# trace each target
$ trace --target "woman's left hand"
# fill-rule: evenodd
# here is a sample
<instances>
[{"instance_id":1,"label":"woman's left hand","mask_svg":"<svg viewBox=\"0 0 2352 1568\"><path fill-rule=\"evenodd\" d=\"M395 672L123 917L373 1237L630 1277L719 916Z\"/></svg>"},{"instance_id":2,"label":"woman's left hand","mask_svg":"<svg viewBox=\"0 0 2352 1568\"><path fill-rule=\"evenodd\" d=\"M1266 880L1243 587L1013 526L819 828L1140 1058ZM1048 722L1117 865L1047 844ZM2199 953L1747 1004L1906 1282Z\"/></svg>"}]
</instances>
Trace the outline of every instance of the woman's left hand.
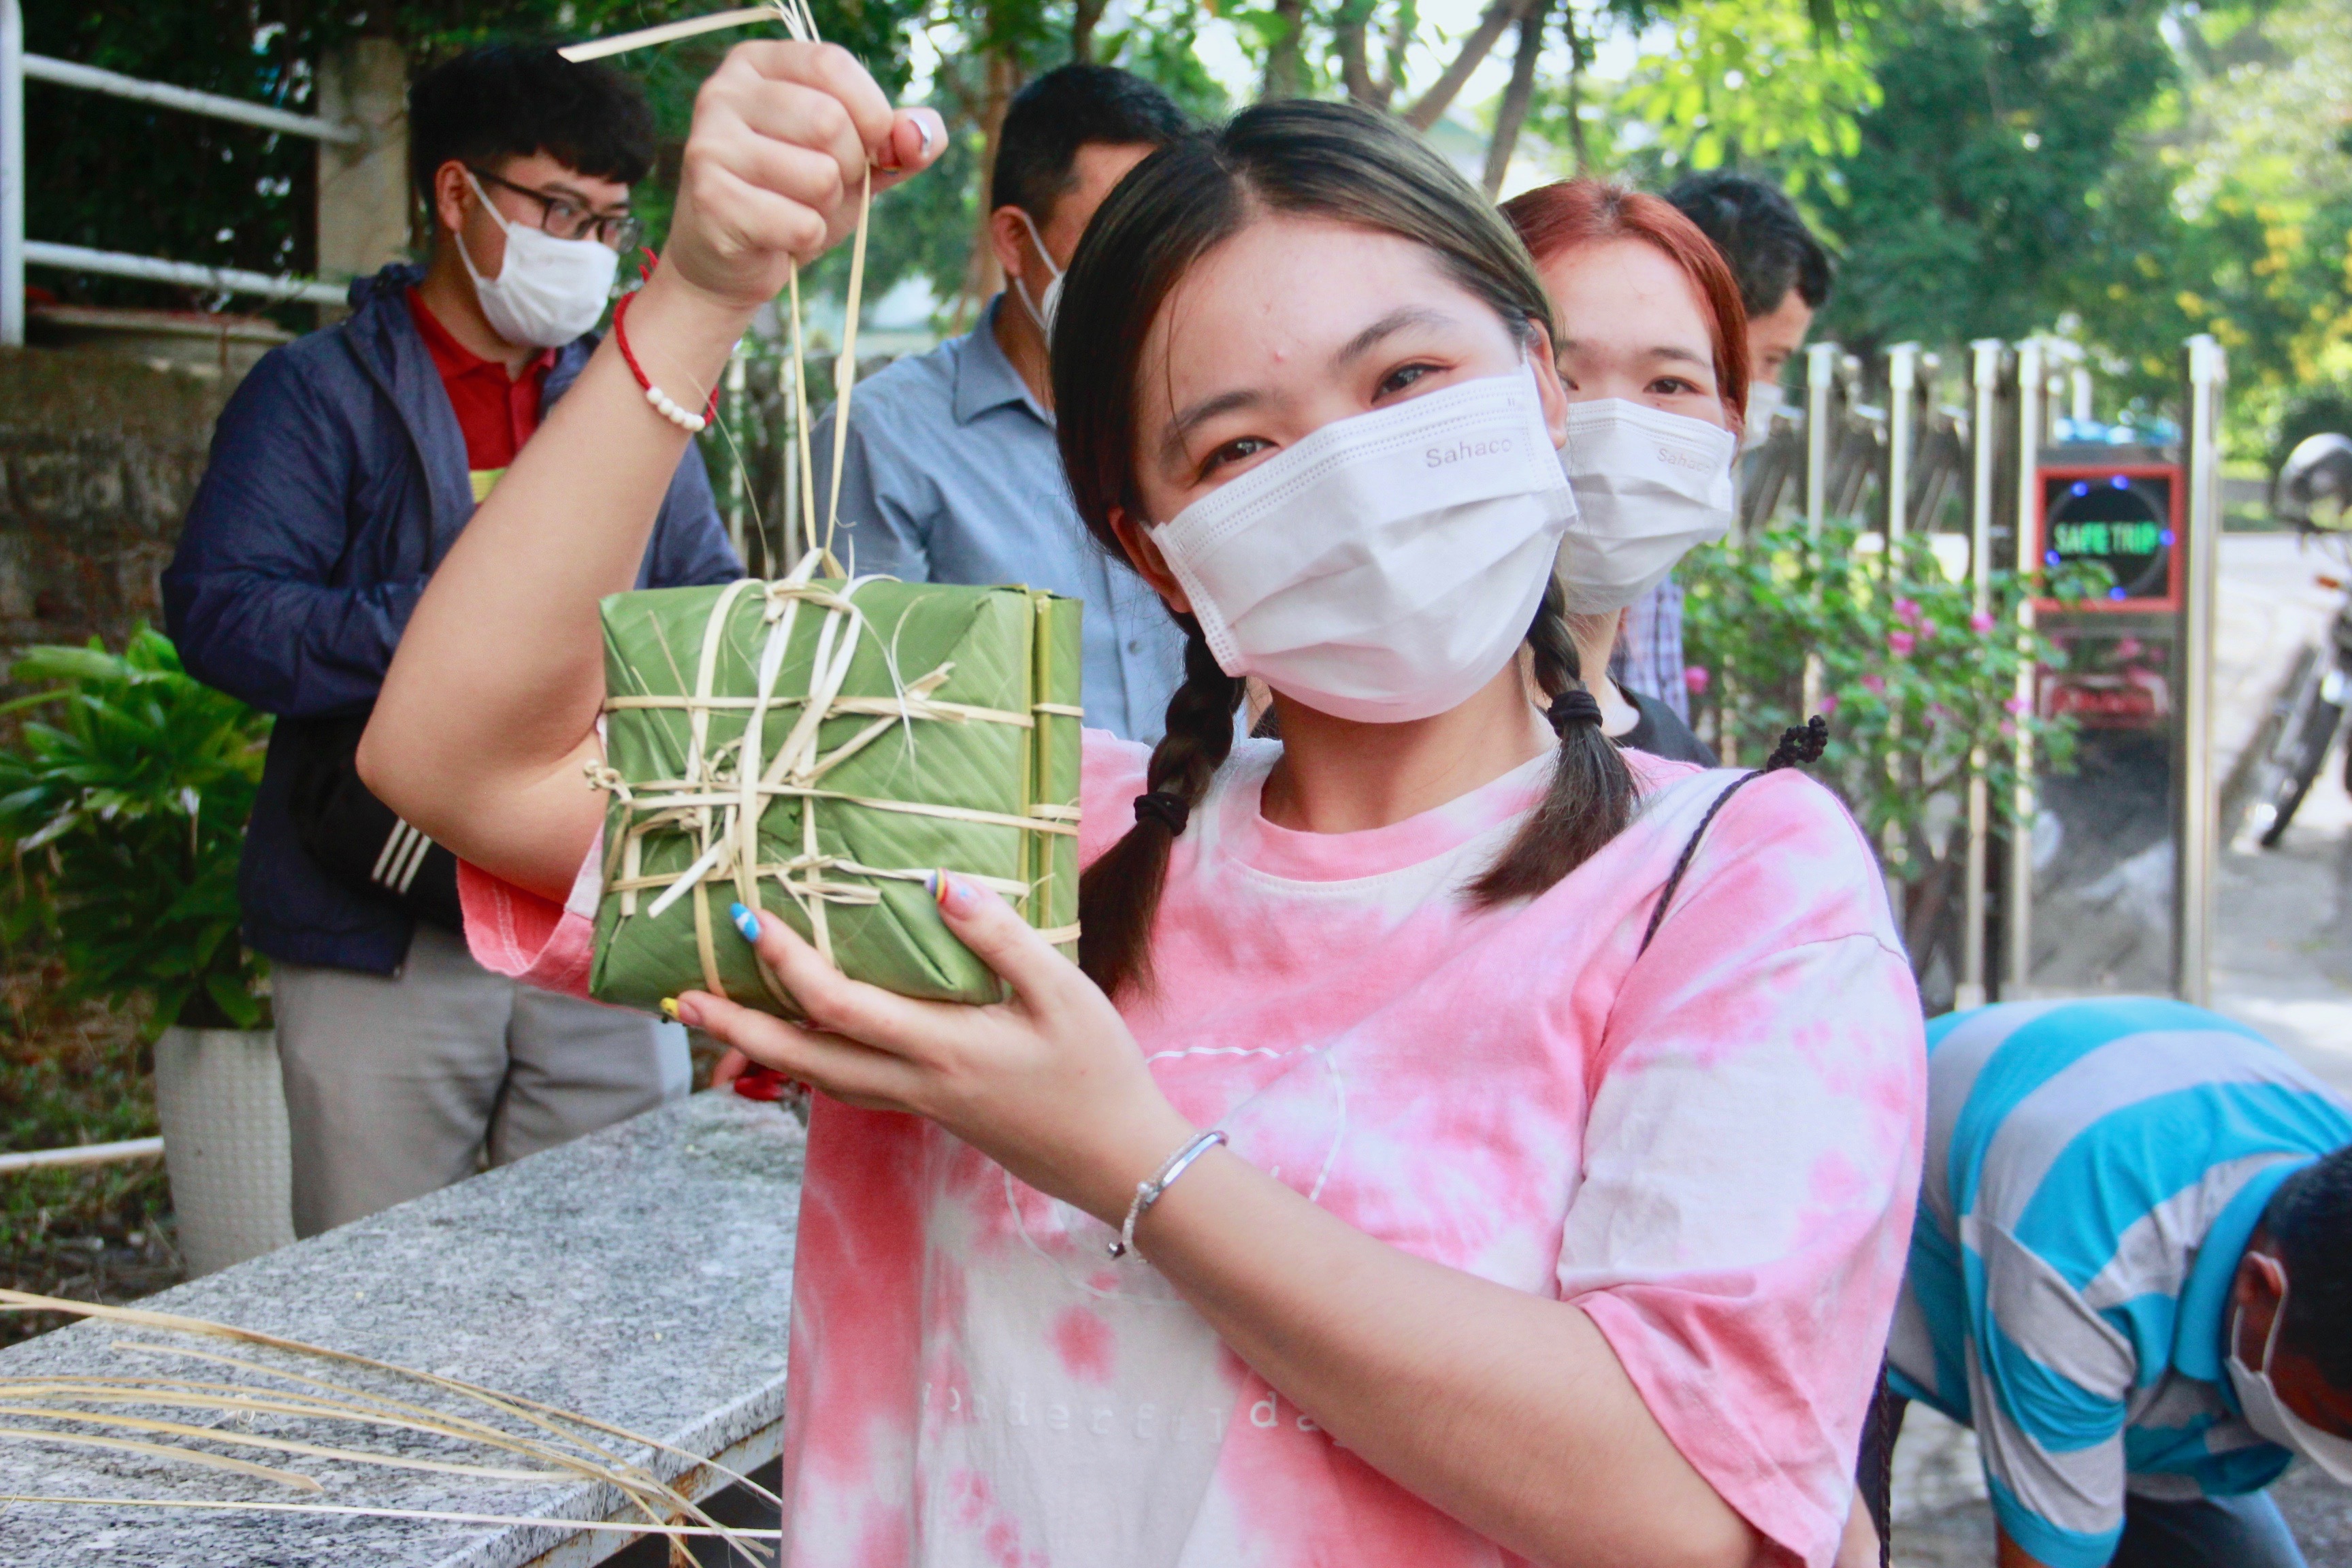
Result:
<instances>
[{"instance_id":1,"label":"woman's left hand","mask_svg":"<svg viewBox=\"0 0 2352 1568\"><path fill-rule=\"evenodd\" d=\"M938 905L948 928L1012 987L1010 1002L979 1006L908 999L845 976L778 918L759 915L758 951L808 1016L798 1026L698 991L678 996L678 1016L753 1059L853 1105L921 1114L986 1153L1027 1184L1118 1225L1140 1182L1150 1177L1195 1131L1160 1093L1123 1019L1099 987L1053 949L999 897L970 881L941 873Z\"/></svg>"}]
</instances>

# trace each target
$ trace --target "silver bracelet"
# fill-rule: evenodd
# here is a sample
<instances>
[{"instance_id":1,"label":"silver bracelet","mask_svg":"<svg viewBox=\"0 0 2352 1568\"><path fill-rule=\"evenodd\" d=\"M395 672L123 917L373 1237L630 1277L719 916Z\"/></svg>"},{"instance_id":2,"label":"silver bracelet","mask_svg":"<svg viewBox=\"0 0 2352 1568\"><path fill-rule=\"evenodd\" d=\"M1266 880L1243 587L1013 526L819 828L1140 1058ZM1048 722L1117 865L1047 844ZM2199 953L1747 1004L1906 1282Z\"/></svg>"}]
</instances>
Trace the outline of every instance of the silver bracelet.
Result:
<instances>
[{"instance_id":1,"label":"silver bracelet","mask_svg":"<svg viewBox=\"0 0 2352 1568\"><path fill-rule=\"evenodd\" d=\"M1213 1130L1199 1134L1169 1158L1153 1177L1139 1184L1118 1237L1106 1244L1108 1254L1114 1259L1123 1258L1134 1249L1135 1230L1143 1216L1192 1163L1213 1147L1229 1142L1223 1131Z\"/></svg>"}]
</instances>

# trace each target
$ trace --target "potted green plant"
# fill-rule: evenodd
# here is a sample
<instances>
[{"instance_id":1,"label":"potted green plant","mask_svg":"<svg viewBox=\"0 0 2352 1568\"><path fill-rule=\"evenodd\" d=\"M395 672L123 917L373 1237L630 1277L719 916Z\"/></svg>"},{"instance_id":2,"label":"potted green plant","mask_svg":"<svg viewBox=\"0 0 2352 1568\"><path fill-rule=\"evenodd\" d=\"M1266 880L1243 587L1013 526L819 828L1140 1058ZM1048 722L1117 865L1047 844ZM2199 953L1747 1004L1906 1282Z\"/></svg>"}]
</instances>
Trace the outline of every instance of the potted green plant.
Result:
<instances>
[{"instance_id":1,"label":"potted green plant","mask_svg":"<svg viewBox=\"0 0 2352 1568\"><path fill-rule=\"evenodd\" d=\"M118 655L101 646L33 647L12 668L16 682L42 689L0 708L24 714L18 734L0 750L0 834L15 850L13 924L53 944L68 977L68 1000L87 997L141 1013L154 1051L157 1098L182 1249L193 1273L207 1272L291 1241L287 1121L262 962L241 943L235 879L239 849L257 784L269 720L186 675L169 639L142 626Z\"/></svg>"}]
</instances>

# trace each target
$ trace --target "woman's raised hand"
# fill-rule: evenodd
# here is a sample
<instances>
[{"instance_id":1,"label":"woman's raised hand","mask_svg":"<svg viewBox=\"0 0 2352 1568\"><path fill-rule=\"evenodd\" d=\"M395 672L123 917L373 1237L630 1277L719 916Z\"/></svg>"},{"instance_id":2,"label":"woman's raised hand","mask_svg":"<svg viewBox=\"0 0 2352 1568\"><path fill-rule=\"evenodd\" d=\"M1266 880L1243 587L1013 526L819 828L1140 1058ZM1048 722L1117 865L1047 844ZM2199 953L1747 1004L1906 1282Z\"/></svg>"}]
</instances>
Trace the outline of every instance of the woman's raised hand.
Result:
<instances>
[{"instance_id":1,"label":"woman's raised hand","mask_svg":"<svg viewBox=\"0 0 2352 1568\"><path fill-rule=\"evenodd\" d=\"M808 263L854 226L862 183L870 166L877 192L929 165L946 148L944 122L929 109L895 110L855 57L837 46L765 40L737 45L698 95L666 258L683 279L716 300L747 310L773 297L785 286L790 262Z\"/></svg>"},{"instance_id":2,"label":"woman's raised hand","mask_svg":"<svg viewBox=\"0 0 2352 1568\"><path fill-rule=\"evenodd\" d=\"M950 929L1013 987L1010 1002L980 1006L911 1000L845 977L779 919L757 916L757 950L808 1016L800 1026L697 991L677 998L678 1016L755 1060L854 1105L922 1114L989 1155L1026 1183L1118 1226L1136 1189L1195 1131L1162 1097L1122 1018L1098 987L1042 940L1002 898L943 873L939 912Z\"/></svg>"}]
</instances>

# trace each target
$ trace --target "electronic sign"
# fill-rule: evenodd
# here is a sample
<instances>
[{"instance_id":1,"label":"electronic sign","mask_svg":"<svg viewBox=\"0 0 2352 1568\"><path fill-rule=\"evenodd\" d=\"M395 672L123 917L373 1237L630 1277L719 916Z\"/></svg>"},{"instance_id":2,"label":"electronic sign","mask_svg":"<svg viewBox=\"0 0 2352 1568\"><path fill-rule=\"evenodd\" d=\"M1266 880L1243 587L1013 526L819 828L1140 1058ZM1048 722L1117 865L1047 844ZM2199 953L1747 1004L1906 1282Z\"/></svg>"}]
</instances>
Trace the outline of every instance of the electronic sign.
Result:
<instances>
[{"instance_id":1,"label":"electronic sign","mask_svg":"<svg viewBox=\"0 0 2352 1568\"><path fill-rule=\"evenodd\" d=\"M2171 464L2047 465L2040 468L2040 514L2036 522L2037 553L2046 569L2070 565L2105 565L2113 580L2103 599L2086 602L2042 600L2044 609L2175 612L2180 605L2181 486L2179 467Z\"/></svg>"}]
</instances>

